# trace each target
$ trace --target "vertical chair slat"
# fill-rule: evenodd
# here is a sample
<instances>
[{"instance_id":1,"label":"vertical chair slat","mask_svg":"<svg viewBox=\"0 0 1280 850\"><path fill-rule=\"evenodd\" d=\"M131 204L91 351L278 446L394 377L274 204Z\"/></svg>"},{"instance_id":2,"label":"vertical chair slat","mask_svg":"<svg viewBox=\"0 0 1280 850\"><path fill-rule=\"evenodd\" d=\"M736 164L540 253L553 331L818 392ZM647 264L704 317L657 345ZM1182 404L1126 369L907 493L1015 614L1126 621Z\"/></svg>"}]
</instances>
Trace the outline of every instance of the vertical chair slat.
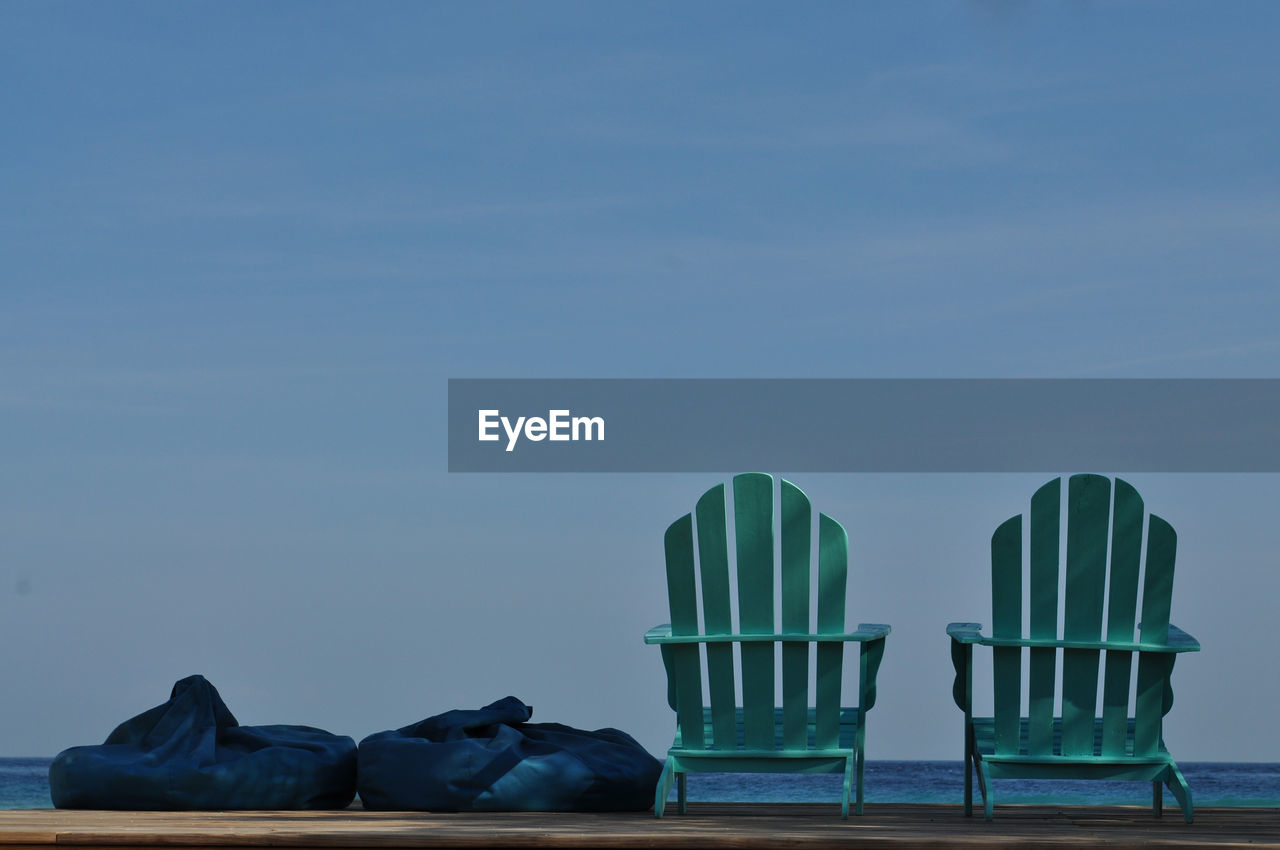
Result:
<instances>
[{"instance_id":1,"label":"vertical chair slat","mask_svg":"<svg viewBox=\"0 0 1280 850\"><path fill-rule=\"evenodd\" d=\"M773 485L771 475L749 473L734 477L734 507L737 554L740 631L744 634L774 634L773 587ZM746 746L750 748L771 748L775 746L774 676L774 646L769 643L744 643L741 648L743 687L743 705Z\"/></svg>"},{"instance_id":2,"label":"vertical chair slat","mask_svg":"<svg viewBox=\"0 0 1280 850\"><path fill-rule=\"evenodd\" d=\"M1169 524L1155 515L1149 517L1146 569L1142 598L1140 640L1144 642L1161 643L1167 642L1176 547L1176 534ZM1150 755L1158 750L1165 707L1165 688L1172 660L1157 653L1140 653L1137 687L1134 749L1136 754Z\"/></svg>"},{"instance_id":3,"label":"vertical chair slat","mask_svg":"<svg viewBox=\"0 0 1280 850\"><path fill-rule=\"evenodd\" d=\"M808 634L810 621L811 506L805 494L791 482L783 480L781 484L781 561L782 633ZM808 714L808 671L809 643L802 641L782 643L783 684L783 738L787 748L804 748L807 744Z\"/></svg>"},{"instance_id":4,"label":"vertical chair slat","mask_svg":"<svg viewBox=\"0 0 1280 850\"><path fill-rule=\"evenodd\" d=\"M1173 528L1161 518L1153 514L1149 517L1147 565L1143 588L1140 634L1142 642L1166 643L1168 639L1174 566L1176 554L1176 534Z\"/></svg>"},{"instance_id":5,"label":"vertical chair slat","mask_svg":"<svg viewBox=\"0 0 1280 850\"><path fill-rule=\"evenodd\" d=\"M1029 637L1051 639L1057 637L1061 479L1057 478L1040 487L1032 497L1030 515L1030 549L1029 580L1030 588ZM1045 756L1053 752L1054 720L1054 701L1056 681L1056 650L1049 648L1034 648L1029 651L1028 715L1028 754Z\"/></svg>"},{"instance_id":6,"label":"vertical chair slat","mask_svg":"<svg viewBox=\"0 0 1280 850\"><path fill-rule=\"evenodd\" d=\"M704 628L706 634L732 634L732 629L724 485L720 484L708 491L699 500L695 510L703 603ZM736 703L733 652L732 644L721 643L706 645L708 686L712 713L712 740L717 748L731 749L736 746L736 730L735 711Z\"/></svg>"},{"instance_id":7,"label":"vertical chair slat","mask_svg":"<svg viewBox=\"0 0 1280 850\"><path fill-rule=\"evenodd\" d=\"M1114 507L1112 530L1110 580L1106 637L1108 641L1132 641L1134 630L1144 511L1143 501L1135 489L1127 482L1117 478L1115 482ZM1132 652L1107 650L1105 657L1101 754L1105 756L1125 755L1128 730L1128 707Z\"/></svg>"},{"instance_id":8,"label":"vertical chair slat","mask_svg":"<svg viewBox=\"0 0 1280 850\"><path fill-rule=\"evenodd\" d=\"M1018 515L1003 523L993 535L991 545L992 561L991 584L992 588L993 636L997 638L1021 638L1022 564L1022 516ZM1021 651L1019 647L997 647L993 649L995 750L997 754L1017 754L1020 749Z\"/></svg>"},{"instance_id":9,"label":"vertical chair slat","mask_svg":"<svg viewBox=\"0 0 1280 850\"><path fill-rule=\"evenodd\" d=\"M692 516L687 514L670 525L666 532L664 542L672 633L678 635L694 635L698 633L698 625L693 543ZM670 656L675 675L677 700L676 708L684 746L704 747L701 672L699 646L695 644L670 645Z\"/></svg>"},{"instance_id":10,"label":"vertical chair slat","mask_svg":"<svg viewBox=\"0 0 1280 850\"><path fill-rule=\"evenodd\" d=\"M1069 479L1064 638L1088 641L1100 641L1105 590L1107 549L1110 513L1110 480L1099 475L1075 475ZM1068 649L1063 652L1063 693L1061 754L1074 756L1094 754L1095 720L1098 692L1099 650Z\"/></svg>"},{"instance_id":11,"label":"vertical chair slat","mask_svg":"<svg viewBox=\"0 0 1280 850\"><path fill-rule=\"evenodd\" d=\"M1154 756L1159 751L1162 732L1162 715L1166 681L1174 658L1163 653L1141 652L1139 658L1135 704L1134 756Z\"/></svg>"},{"instance_id":12,"label":"vertical chair slat","mask_svg":"<svg viewBox=\"0 0 1280 850\"><path fill-rule=\"evenodd\" d=\"M843 527L825 514L819 514L819 542L817 634L838 634L844 632L848 550L848 537ZM842 687L843 643L820 643L816 649L815 746L819 748L838 746L839 737L840 700Z\"/></svg>"}]
</instances>

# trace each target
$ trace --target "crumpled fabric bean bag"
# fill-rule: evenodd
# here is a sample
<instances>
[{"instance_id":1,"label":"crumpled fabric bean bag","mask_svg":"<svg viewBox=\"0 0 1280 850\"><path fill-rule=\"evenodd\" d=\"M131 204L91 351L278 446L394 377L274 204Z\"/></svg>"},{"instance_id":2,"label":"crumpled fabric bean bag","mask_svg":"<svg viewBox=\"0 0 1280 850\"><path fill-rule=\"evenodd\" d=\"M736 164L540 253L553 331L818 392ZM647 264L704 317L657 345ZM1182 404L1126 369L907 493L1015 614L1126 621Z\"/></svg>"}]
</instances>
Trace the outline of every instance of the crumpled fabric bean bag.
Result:
<instances>
[{"instance_id":1,"label":"crumpled fabric bean bag","mask_svg":"<svg viewBox=\"0 0 1280 850\"><path fill-rule=\"evenodd\" d=\"M589 732L554 723L531 724L532 708L510 695L479 710L452 710L398 730L381 732L367 737L359 745L359 794L366 810L468 811L642 811L650 808L662 764L626 733L610 728Z\"/></svg>"},{"instance_id":2,"label":"crumpled fabric bean bag","mask_svg":"<svg viewBox=\"0 0 1280 850\"><path fill-rule=\"evenodd\" d=\"M130 810L312 809L348 807L355 795L357 749L353 739L310 727L285 725L240 726L211 683L196 674L175 683L169 701L120 724L102 745L69 748L58 755L50 767L51 796L55 807Z\"/></svg>"}]
</instances>

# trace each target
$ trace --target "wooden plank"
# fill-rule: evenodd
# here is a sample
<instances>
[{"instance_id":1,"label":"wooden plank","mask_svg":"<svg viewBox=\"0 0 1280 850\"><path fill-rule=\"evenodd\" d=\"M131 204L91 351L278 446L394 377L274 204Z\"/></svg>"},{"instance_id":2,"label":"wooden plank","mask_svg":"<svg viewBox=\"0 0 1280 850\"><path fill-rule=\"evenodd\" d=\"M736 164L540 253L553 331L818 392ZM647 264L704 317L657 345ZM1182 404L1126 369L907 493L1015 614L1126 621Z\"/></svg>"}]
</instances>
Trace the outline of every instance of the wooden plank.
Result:
<instances>
[{"instance_id":1,"label":"wooden plank","mask_svg":"<svg viewBox=\"0 0 1280 850\"><path fill-rule=\"evenodd\" d=\"M696 589L694 567L692 515L687 514L670 525L664 537L669 603L673 634L698 634ZM665 651L669 651L676 687L677 717L681 732L682 746L703 747L701 666L698 644L669 646Z\"/></svg>"},{"instance_id":2,"label":"wooden plank","mask_svg":"<svg viewBox=\"0 0 1280 850\"><path fill-rule=\"evenodd\" d=\"M733 478L740 631L744 634L769 634L775 631L773 600L773 478L763 473L746 473ZM741 646L743 707L747 747L772 747L774 738L774 646L770 644L745 644Z\"/></svg>"},{"instance_id":3,"label":"wooden plank","mask_svg":"<svg viewBox=\"0 0 1280 850\"><path fill-rule=\"evenodd\" d=\"M1138 580L1141 552L1144 505L1139 493L1127 482L1117 477L1115 485L1107 627L1106 636L1108 641L1131 641L1134 633ZM1105 655L1103 698L1103 732L1100 754L1107 756L1123 754L1127 748L1126 736L1132 656L1132 652L1108 650Z\"/></svg>"},{"instance_id":4,"label":"wooden plank","mask_svg":"<svg viewBox=\"0 0 1280 850\"><path fill-rule=\"evenodd\" d=\"M1146 568L1144 577L1140 635L1143 641L1167 642L1176 546L1176 533L1167 522L1153 514L1149 517ZM1135 708L1136 725L1134 747L1136 753L1152 753L1159 746L1163 716L1166 710L1165 697L1172 661L1153 653L1140 653Z\"/></svg>"},{"instance_id":5,"label":"wooden plank","mask_svg":"<svg viewBox=\"0 0 1280 850\"><path fill-rule=\"evenodd\" d=\"M845 529L836 521L825 514L819 513L819 543L817 631L823 634L838 634L844 632L848 552L848 538ZM834 746L838 740L843 664L843 644L818 644L816 652L816 691L815 695L816 721L815 746L820 748Z\"/></svg>"},{"instance_id":6,"label":"wooden plank","mask_svg":"<svg viewBox=\"0 0 1280 850\"><path fill-rule=\"evenodd\" d=\"M1110 509L1110 480L1099 475L1076 475L1069 478L1066 574L1063 632L1066 639L1100 640L1101 634L1105 587ZM1093 754L1093 732L1098 696L1099 650L1068 649L1063 652L1062 754L1075 756Z\"/></svg>"},{"instance_id":7,"label":"wooden plank","mask_svg":"<svg viewBox=\"0 0 1280 850\"><path fill-rule=\"evenodd\" d=\"M853 745L858 723L858 711L854 709L841 710L839 718L839 734L837 748L849 750ZM814 729L816 725L816 710L810 707L806 713L806 750L819 750L814 744ZM739 730L739 737L735 745L739 750L744 746L741 731L742 717L741 708L736 714L735 722ZM782 729L782 709L775 709L775 726L777 731ZM780 752L783 748L783 740L780 730L775 740L773 750ZM710 732L710 714L704 711L704 727Z\"/></svg>"},{"instance_id":8,"label":"wooden plank","mask_svg":"<svg viewBox=\"0 0 1280 850\"><path fill-rule=\"evenodd\" d=\"M725 487L721 484L710 489L699 499L695 510L698 540L698 549L703 601L704 630L706 634L732 635L732 627L726 520ZM735 747L736 726L734 716L736 704L735 677L732 644L725 643L706 645L707 675L713 720L711 743L720 748Z\"/></svg>"},{"instance_id":9,"label":"wooden plank","mask_svg":"<svg viewBox=\"0 0 1280 850\"><path fill-rule=\"evenodd\" d=\"M1143 499L1129 483L1121 479L1116 479L1108 608L1107 640L1132 641L1134 631L1144 512Z\"/></svg>"},{"instance_id":10,"label":"wooden plank","mask_svg":"<svg viewBox=\"0 0 1280 850\"><path fill-rule=\"evenodd\" d=\"M1020 637L1022 626L1022 518L1020 514L1003 523L993 535L991 543L991 576L993 623L993 637ZM998 647L993 650L994 710L996 729L996 753L1011 754L1020 751L1019 733L1021 714L1021 649L1016 647Z\"/></svg>"},{"instance_id":11,"label":"wooden plank","mask_svg":"<svg viewBox=\"0 0 1280 850\"><path fill-rule=\"evenodd\" d=\"M1060 548L1061 478L1056 478L1038 489L1032 497L1030 515L1029 590L1030 596L1029 637L1053 640L1058 636L1058 593ZM1028 692L1028 752L1036 756L1052 753L1052 729L1057 672L1056 667L1056 649L1030 649Z\"/></svg>"},{"instance_id":12,"label":"wooden plank","mask_svg":"<svg viewBox=\"0 0 1280 850\"><path fill-rule=\"evenodd\" d=\"M671 814L659 821L650 813L376 813L352 809L334 812L171 813L44 810L0 811L0 845L9 850L48 850L52 845L121 850L170 847L299 848L585 847L638 848L915 847L1137 848L1242 847L1280 848L1280 809L1197 808L1194 826L1174 817L1154 818L1146 807L999 806L994 823L963 817L961 805L867 804L865 815L842 822L837 804L721 803L697 802L696 776L690 782L691 801L686 815Z\"/></svg>"},{"instance_id":13,"label":"wooden plank","mask_svg":"<svg viewBox=\"0 0 1280 850\"><path fill-rule=\"evenodd\" d=\"M1174 529L1162 518L1151 514L1148 529L1148 549L1143 590L1140 638L1145 642L1167 643L1177 539Z\"/></svg>"},{"instance_id":14,"label":"wooden plank","mask_svg":"<svg viewBox=\"0 0 1280 850\"><path fill-rule=\"evenodd\" d=\"M801 489L785 479L781 483L781 563L782 633L808 634L810 622L811 522L810 502ZM807 742L808 712L809 645L804 642L784 642L782 646L783 688L783 738L786 748L804 748Z\"/></svg>"}]
</instances>

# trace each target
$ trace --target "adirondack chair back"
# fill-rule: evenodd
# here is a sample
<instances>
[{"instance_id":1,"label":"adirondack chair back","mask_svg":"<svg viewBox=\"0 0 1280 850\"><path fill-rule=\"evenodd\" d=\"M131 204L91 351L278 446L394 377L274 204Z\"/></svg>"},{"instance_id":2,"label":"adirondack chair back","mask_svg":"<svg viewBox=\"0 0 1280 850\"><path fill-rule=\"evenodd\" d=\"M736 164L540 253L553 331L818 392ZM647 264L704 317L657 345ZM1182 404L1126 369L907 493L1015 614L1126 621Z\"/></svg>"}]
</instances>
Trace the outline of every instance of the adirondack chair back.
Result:
<instances>
[{"instance_id":1,"label":"adirondack chair back","mask_svg":"<svg viewBox=\"0 0 1280 850\"><path fill-rule=\"evenodd\" d=\"M1029 530L1029 634L1023 635L1023 515L1004 522L992 537L993 638L1061 639L1069 645L1062 649L1061 738L1055 741L1054 707L1058 648L1031 646L1028 655L1026 739L1021 739L1022 647L994 647L994 730L996 755L1015 755L1023 745L1028 756L1154 756L1161 746L1161 721L1172 705L1169 677L1175 654L1141 651L1143 646L1167 643L1176 545L1176 533L1166 521L1152 514L1147 524L1143 570L1143 502L1134 487L1116 478L1113 496L1110 479L1096 475L1075 475L1069 479L1066 510L1065 595L1059 624L1061 478L1042 486L1031 499ZM1133 714L1129 710L1133 655L1139 655ZM1100 663L1102 668L1100 736L1097 732ZM1070 641L1106 646L1102 648L1070 648ZM1135 616L1140 610L1139 635L1135 642ZM1142 592L1138 608L1140 573Z\"/></svg>"},{"instance_id":2,"label":"adirondack chair back","mask_svg":"<svg viewBox=\"0 0 1280 850\"><path fill-rule=\"evenodd\" d=\"M699 635L698 578L701 586L702 635L727 637L725 641L705 641L710 723L705 723L699 643L662 646L670 674L669 702L677 713L682 747L715 750L745 748L751 750L835 748L840 734L843 643L817 643L814 700L809 698L809 644L802 639L781 642L782 698L780 729L775 704L775 640L751 640L750 635L836 635L844 631L848 538L841 524L819 513L816 625L811 622L811 505L803 491L783 479L779 502L781 630L775 622L775 502L772 476L752 472L733 478L732 534L735 542L739 632L734 633L731 614L728 516L723 483L711 488L698 501L694 512L674 521L664 534L672 635ZM735 703L734 642L741 646L742 714Z\"/></svg>"}]
</instances>

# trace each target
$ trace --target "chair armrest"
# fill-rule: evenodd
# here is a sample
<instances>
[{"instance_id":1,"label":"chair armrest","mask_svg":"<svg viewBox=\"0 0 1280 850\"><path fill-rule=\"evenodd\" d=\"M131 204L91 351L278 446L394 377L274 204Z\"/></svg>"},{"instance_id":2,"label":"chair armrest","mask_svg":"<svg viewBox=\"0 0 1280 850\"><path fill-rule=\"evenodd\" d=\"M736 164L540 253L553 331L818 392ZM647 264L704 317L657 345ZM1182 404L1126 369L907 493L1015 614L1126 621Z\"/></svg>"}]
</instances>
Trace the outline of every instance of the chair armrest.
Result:
<instances>
[{"instance_id":1,"label":"chair armrest","mask_svg":"<svg viewBox=\"0 0 1280 850\"><path fill-rule=\"evenodd\" d=\"M846 636L850 639L861 641L873 641L882 639L891 633L891 626L886 624L864 623L859 623L856 631Z\"/></svg>"},{"instance_id":2,"label":"chair armrest","mask_svg":"<svg viewBox=\"0 0 1280 850\"><path fill-rule=\"evenodd\" d=\"M645 643L663 645L736 643L740 644L790 642L813 643L817 644L826 643L873 642L883 640L892 630L887 624L860 624L856 631L838 634L787 633L743 634L738 633L722 634L673 634L669 623L649 630L644 637Z\"/></svg>"},{"instance_id":3,"label":"chair armrest","mask_svg":"<svg viewBox=\"0 0 1280 850\"><path fill-rule=\"evenodd\" d=\"M1199 650L1199 645L1193 638L1185 642L1174 642L1171 629L1171 639L1163 643L1121 641L1042 638L1002 638L978 636L966 642L991 647L1007 647L1065 649L1100 650L1173 654Z\"/></svg>"},{"instance_id":4,"label":"chair armrest","mask_svg":"<svg viewBox=\"0 0 1280 850\"><path fill-rule=\"evenodd\" d=\"M645 644L651 644L660 643L662 639L671 637L672 633L672 625L668 623L656 626L648 630L644 636L644 640Z\"/></svg>"},{"instance_id":5,"label":"chair armrest","mask_svg":"<svg viewBox=\"0 0 1280 850\"><path fill-rule=\"evenodd\" d=\"M667 667L669 686L669 701L675 709L674 682L671 672L670 646L679 644L801 641L819 643L833 643L856 642L861 644L860 708L865 712L875 704L877 675L883 656L885 639L892 630L888 624L860 623L856 631L844 634L830 635L799 634L731 635L672 635L672 624L663 624L652 628L644 634L644 643L659 646L663 651L663 660Z\"/></svg>"},{"instance_id":6,"label":"chair armrest","mask_svg":"<svg viewBox=\"0 0 1280 850\"><path fill-rule=\"evenodd\" d=\"M668 685L668 691L667 695L668 703L673 711L677 710L677 697L676 678L674 674L672 651L669 646L659 644L660 650ZM670 637L672 628L670 623L653 627L645 633L644 640L647 645L657 643L664 637Z\"/></svg>"},{"instance_id":7,"label":"chair armrest","mask_svg":"<svg viewBox=\"0 0 1280 850\"><path fill-rule=\"evenodd\" d=\"M946 631L951 640L951 655L955 676L952 692L955 703L966 714L966 723L972 714L972 646L983 642L980 623L970 622L955 622L948 624Z\"/></svg>"},{"instance_id":8,"label":"chair armrest","mask_svg":"<svg viewBox=\"0 0 1280 850\"><path fill-rule=\"evenodd\" d=\"M982 643L983 639L981 632L982 624L971 622L954 622L947 625L946 630L948 636L962 644Z\"/></svg>"},{"instance_id":9,"label":"chair armrest","mask_svg":"<svg viewBox=\"0 0 1280 850\"><path fill-rule=\"evenodd\" d=\"M1099 650L1166 653L1180 653L1200 650L1199 643L1176 626L1169 625L1169 638L1163 643L1125 641L1014 637L988 637L980 634L981 624L956 622L947 625L947 633L957 644L1002 647Z\"/></svg>"},{"instance_id":10,"label":"chair armrest","mask_svg":"<svg viewBox=\"0 0 1280 850\"><path fill-rule=\"evenodd\" d=\"M1175 625L1170 624L1167 644L1172 648L1176 648L1176 651L1199 651L1201 648L1200 643L1190 635Z\"/></svg>"}]
</instances>

